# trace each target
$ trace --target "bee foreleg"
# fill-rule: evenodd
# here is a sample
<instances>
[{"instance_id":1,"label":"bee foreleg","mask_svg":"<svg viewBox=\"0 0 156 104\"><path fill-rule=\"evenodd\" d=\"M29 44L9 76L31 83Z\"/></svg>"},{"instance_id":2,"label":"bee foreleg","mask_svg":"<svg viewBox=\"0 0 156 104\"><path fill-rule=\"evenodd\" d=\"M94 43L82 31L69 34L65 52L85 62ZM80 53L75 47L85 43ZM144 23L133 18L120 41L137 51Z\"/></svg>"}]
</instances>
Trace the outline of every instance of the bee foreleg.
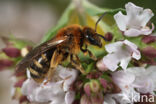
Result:
<instances>
[{"instance_id":1,"label":"bee foreleg","mask_svg":"<svg viewBox=\"0 0 156 104\"><path fill-rule=\"evenodd\" d=\"M52 58L51 59L50 66L49 70L47 74L47 78L48 78L46 83L50 81L51 80L57 66L62 60L63 58L63 54L58 52L57 49L53 54Z\"/></svg>"},{"instance_id":2,"label":"bee foreleg","mask_svg":"<svg viewBox=\"0 0 156 104\"><path fill-rule=\"evenodd\" d=\"M76 55L71 54L70 57L71 64L83 74L87 74L86 73L81 64L78 56Z\"/></svg>"},{"instance_id":3,"label":"bee foreleg","mask_svg":"<svg viewBox=\"0 0 156 104\"><path fill-rule=\"evenodd\" d=\"M80 48L83 53L85 54L89 54L89 55L93 60L97 60L97 58L93 55L91 51L87 49L87 45L86 45L84 50L82 47Z\"/></svg>"}]
</instances>

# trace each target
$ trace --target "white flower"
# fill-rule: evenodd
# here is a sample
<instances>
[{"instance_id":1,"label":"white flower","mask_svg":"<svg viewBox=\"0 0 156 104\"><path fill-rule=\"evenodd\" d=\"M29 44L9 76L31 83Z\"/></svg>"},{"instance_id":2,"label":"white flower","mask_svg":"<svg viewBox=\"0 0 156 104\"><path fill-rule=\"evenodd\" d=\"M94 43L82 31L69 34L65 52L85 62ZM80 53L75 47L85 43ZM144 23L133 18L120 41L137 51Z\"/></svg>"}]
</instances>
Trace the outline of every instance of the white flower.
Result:
<instances>
[{"instance_id":1,"label":"white flower","mask_svg":"<svg viewBox=\"0 0 156 104\"><path fill-rule=\"evenodd\" d=\"M126 69L130 60L132 59L130 58L134 58L138 60L141 58L140 52L137 50L137 46L133 43L127 40L123 41L121 41L110 44L109 44L105 46L106 50L109 54L105 56L102 60L103 61L99 61L97 64L97 67L102 70L102 68L106 67L107 68L112 71L115 71L118 67L119 62L120 64L120 66L124 69Z\"/></svg>"},{"instance_id":2,"label":"white flower","mask_svg":"<svg viewBox=\"0 0 156 104\"><path fill-rule=\"evenodd\" d=\"M40 84L36 83L32 78L29 78L25 81L22 87L22 93L27 96L28 99L32 102L50 102L50 104L72 104L72 103L74 100L75 96L75 92L71 90L70 91L70 86L76 79L78 72L77 70L73 69L68 69L61 66L58 66L54 75L51 82L49 82L45 85L44 83ZM30 77L29 74L28 72L28 76Z\"/></svg>"},{"instance_id":3,"label":"white flower","mask_svg":"<svg viewBox=\"0 0 156 104\"><path fill-rule=\"evenodd\" d=\"M116 102L112 97L111 95L106 95L105 97L104 95L104 100L103 104L116 104Z\"/></svg>"},{"instance_id":4,"label":"white flower","mask_svg":"<svg viewBox=\"0 0 156 104\"><path fill-rule=\"evenodd\" d=\"M133 102L135 102L140 101L140 97L143 97L139 94L142 93L149 93L155 96L154 91L156 91L156 66L150 66L150 67L146 69L143 67L133 67L129 68L126 70L122 70L112 73L112 78L115 84L118 85L121 90L121 92L116 94L110 94L106 96L110 98L107 98L107 99L104 104L106 104L110 102L113 102L113 99L114 99L120 103L121 104L133 104ZM115 103L111 103L113 104Z\"/></svg>"},{"instance_id":5,"label":"white flower","mask_svg":"<svg viewBox=\"0 0 156 104\"><path fill-rule=\"evenodd\" d=\"M144 9L141 7L139 7L130 2L129 3L125 5L126 10L127 14L128 15L123 15L121 12L121 11L114 15L114 18L120 30L124 32L124 35L131 37L133 37L141 35L147 35L151 34L154 29L154 25L152 23L152 29L150 29L147 25L147 24L152 17L154 16L153 12L149 9L142 10Z\"/></svg>"},{"instance_id":6,"label":"white flower","mask_svg":"<svg viewBox=\"0 0 156 104\"><path fill-rule=\"evenodd\" d=\"M135 80L135 75L131 73L129 73L125 72L127 71L122 70L112 73L112 77L114 82L115 82L116 86L117 84L121 90L121 92L116 94L110 94L109 96L115 99L119 102L121 103L119 104L133 104L133 102L139 101L140 97L140 93L136 92L134 88L133 84Z\"/></svg>"},{"instance_id":7,"label":"white flower","mask_svg":"<svg viewBox=\"0 0 156 104\"><path fill-rule=\"evenodd\" d=\"M133 85L137 90L138 91L142 93L146 93L155 94L152 92L156 91L156 66L150 66L150 67L146 69L142 67L138 67L130 68L127 69L127 73L133 73L131 74L135 75L135 80L133 84Z\"/></svg>"}]
</instances>

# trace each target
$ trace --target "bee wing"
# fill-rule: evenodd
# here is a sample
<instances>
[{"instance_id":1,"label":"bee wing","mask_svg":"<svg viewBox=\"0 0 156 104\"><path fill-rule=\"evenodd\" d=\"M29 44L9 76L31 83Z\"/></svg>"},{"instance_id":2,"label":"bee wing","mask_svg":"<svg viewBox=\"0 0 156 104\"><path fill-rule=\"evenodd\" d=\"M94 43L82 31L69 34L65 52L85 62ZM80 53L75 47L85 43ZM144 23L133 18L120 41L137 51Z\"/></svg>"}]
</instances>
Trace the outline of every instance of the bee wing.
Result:
<instances>
[{"instance_id":1,"label":"bee wing","mask_svg":"<svg viewBox=\"0 0 156 104\"><path fill-rule=\"evenodd\" d=\"M53 48L57 47L55 46L65 41L67 38L61 38L57 39L59 38L55 38L53 39L48 41L44 43L43 43L35 48L26 55L22 60L16 67L16 71L18 72L18 71L26 69L30 64L33 60L34 58L38 57L38 56L52 48Z\"/></svg>"}]
</instances>

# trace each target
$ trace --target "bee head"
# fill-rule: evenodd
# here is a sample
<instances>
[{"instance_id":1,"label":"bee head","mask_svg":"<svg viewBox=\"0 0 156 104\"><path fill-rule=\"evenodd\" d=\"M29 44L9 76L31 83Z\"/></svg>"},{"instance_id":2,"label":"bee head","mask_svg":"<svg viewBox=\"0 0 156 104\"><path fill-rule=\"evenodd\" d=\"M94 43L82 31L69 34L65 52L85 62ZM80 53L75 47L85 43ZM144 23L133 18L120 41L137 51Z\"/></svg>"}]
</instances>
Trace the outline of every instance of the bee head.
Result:
<instances>
[{"instance_id":1,"label":"bee head","mask_svg":"<svg viewBox=\"0 0 156 104\"><path fill-rule=\"evenodd\" d=\"M93 45L100 47L102 47L101 39L99 38L103 36L101 35L96 33L92 28L88 27L84 27L83 32L84 35L86 40L88 40L86 41ZM99 36L100 36L100 37L99 37Z\"/></svg>"}]
</instances>

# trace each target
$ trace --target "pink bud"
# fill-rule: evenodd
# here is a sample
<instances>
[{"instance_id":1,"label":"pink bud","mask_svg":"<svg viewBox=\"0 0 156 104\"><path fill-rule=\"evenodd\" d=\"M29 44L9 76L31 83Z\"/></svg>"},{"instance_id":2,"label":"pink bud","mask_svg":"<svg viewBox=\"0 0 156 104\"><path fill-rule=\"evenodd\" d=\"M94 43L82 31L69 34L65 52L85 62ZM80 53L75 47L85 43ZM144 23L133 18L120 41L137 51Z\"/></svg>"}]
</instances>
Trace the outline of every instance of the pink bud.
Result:
<instances>
[{"instance_id":1,"label":"pink bud","mask_svg":"<svg viewBox=\"0 0 156 104\"><path fill-rule=\"evenodd\" d=\"M106 90L107 86L107 81L105 79L101 78L100 77L100 82L104 89L105 88Z\"/></svg>"},{"instance_id":2,"label":"pink bud","mask_svg":"<svg viewBox=\"0 0 156 104\"><path fill-rule=\"evenodd\" d=\"M113 37L112 33L108 32L107 32L104 37L109 41L110 41L114 38Z\"/></svg>"},{"instance_id":3,"label":"pink bud","mask_svg":"<svg viewBox=\"0 0 156 104\"><path fill-rule=\"evenodd\" d=\"M92 104L90 98L88 96L84 95L83 95L80 100L80 104Z\"/></svg>"},{"instance_id":4,"label":"pink bud","mask_svg":"<svg viewBox=\"0 0 156 104\"><path fill-rule=\"evenodd\" d=\"M100 88L99 82L96 80L91 80L90 84L91 90L91 91L95 93L99 92Z\"/></svg>"},{"instance_id":5,"label":"pink bud","mask_svg":"<svg viewBox=\"0 0 156 104\"><path fill-rule=\"evenodd\" d=\"M156 49L152 47L147 47L143 49L142 52L144 55L149 57L154 58L156 57Z\"/></svg>"},{"instance_id":6,"label":"pink bud","mask_svg":"<svg viewBox=\"0 0 156 104\"><path fill-rule=\"evenodd\" d=\"M9 67L13 65L13 61L6 59L1 59L0 62L0 70L3 70L4 68Z\"/></svg>"},{"instance_id":7,"label":"pink bud","mask_svg":"<svg viewBox=\"0 0 156 104\"><path fill-rule=\"evenodd\" d=\"M103 104L104 98L102 94L100 93L96 94L98 95L92 96L91 95L91 100L92 104Z\"/></svg>"},{"instance_id":8,"label":"pink bud","mask_svg":"<svg viewBox=\"0 0 156 104\"><path fill-rule=\"evenodd\" d=\"M19 57L20 55L20 50L16 48L12 47L7 47L2 50L7 56L12 57Z\"/></svg>"},{"instance_id":9,"label":"pink bud","mask_svg":"<svg viewBox=\"0 0 156 104\"><path fill-rule=\"evenodd\" d=\"M24 76L26 76L26 70L22 70L24 71L18 71L20 72L16 71L14 75L17 77Z\"/></svg>"},{"instance_id":10,"label":"pink bud","mask_svg":"<svg viewBox=\"0 0 156 104\"><path fill-rule=\"evenodd\" d=\"M87 82L84 86L84 90L88 97L89 96L91 95L91 90L89 82L88 84Z\"/></svg>"},{"instance_id":11,"label":"pink bud","mask_svg":"<svg viewBox=\"0 0 156 104\"><path fill-rule=\"evenodd\" d=\"M99 70L102 71L107 71L108 70L105 64L104 64L102 59L98 61L96 65Z\"/></svg>"},{"instance_id":12,"label":"pink bud","mask_svg":"<svg viewBox=\"0 0 156 104\"><path fill-rule=\"evenodd\" d=\"M26 79L25 77L24 79L22 79L15 83L14 87L22 87L23 83Z\"/></svg>"},{"instance_id":13,"label":"pink bud","mask_svg":"<svg viewBox=\"0 0 156 104\"><path fill-rule=\"evenodd\" d=\"M90 72L86 77L89 79L95 79L99 78L102 74L102 72L97 71L95 72Z\"/></svg>"},{"instance_id":14,"label":"pink bud","mask_svg":"<svg viewBox=\"0 0 156 104\"><path fill-rule=\"evenodd\" d=\"M151 43L156 41L156 36L152 36L148 35L149 36L144 36L142 39L143 42L147 44Z\"/></svg>"},{"instance_id":15,"label":"pink bud","mask_svg":"<svg viewBox=\"0 0 156 104\"><path fill-rule=\"evenodd\" d=\"M28 104L29 101L26 96L21 96L19 100L19 103L22 104L23 102L27 102Z\"/></svg>"}]
</instances>

